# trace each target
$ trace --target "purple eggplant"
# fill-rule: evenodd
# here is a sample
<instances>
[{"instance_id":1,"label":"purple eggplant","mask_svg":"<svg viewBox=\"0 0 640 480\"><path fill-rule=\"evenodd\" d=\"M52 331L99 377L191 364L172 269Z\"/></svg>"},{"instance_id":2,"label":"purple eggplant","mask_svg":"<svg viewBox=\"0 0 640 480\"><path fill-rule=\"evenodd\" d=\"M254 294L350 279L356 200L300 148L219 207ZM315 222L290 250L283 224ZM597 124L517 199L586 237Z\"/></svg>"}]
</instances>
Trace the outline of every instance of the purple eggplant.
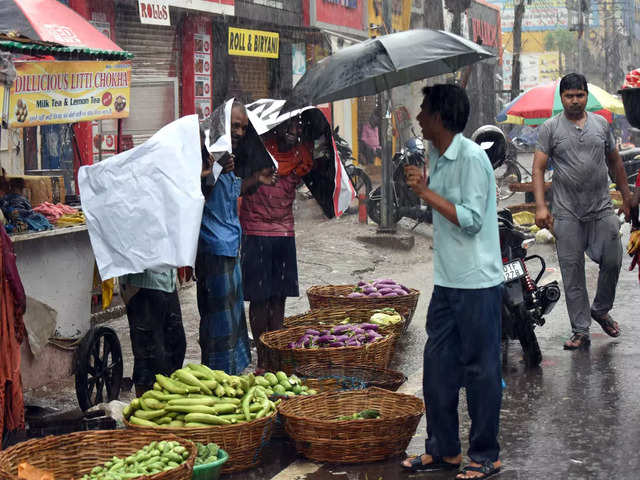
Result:
<instances>
[{"instance_id":1,"label":"purple eggplant","mask_svg":"<svg viewBox=\"0 0 640 480\"><path fill-rule=\"evenodd\" d=\"M377 291L367 295L369 296L367 297L377 298L382 297L382 294Z\"/></svg>"},{"instance_id":2,"label":"purple eggplant","mask_svg":"<svg viewBox=\"0 0 640 480\"><path fill-rule=\"evenodd\" d=\"M365 330L372 330L377 331L380 325L368 323L363 323L359 325L359 327Z\"/></svg>"},{"instance_id":3,"label":"purple eggplant","mask_svg":"<svg viewBox=\"0 0 640 480\"><path fill-rule=\"evenodd\" d=\"M364 296L364 294L359 292L353 292L346 296L349 298L359 298Z\"/></svg>"},{"instance_id":4,"label":"purple eggplant","mask_svg":"<svg viewBox=\"0 0 640 480\"><path fill-rule=\"evenodd\" d=\"M339 342L343 342L347 341L350 337L347 335L338 335L340 336L335 336L334 341Z\"/></svg>"},{"instance_id":5,"label":"purple eggplant","mask_svg":"<svg viewBox=\"0 0 640 480\"><path fill-rule=\"evenodd\" d=\"M385 294L383 294L383 297L397 297L398 295L397 293L392 291L392 292Z\"/></svg>"},{"instance_id":6,"label":"purple eggplant","mask_svg":"<svg viewBox=\"0 0 640 480\"><path fill-rule=\"evenodd\" d=\"M348 324L344 324L346 325L339 325L332 328L331 331L334 335L338 335L343 334L351 330L353 326L354 325Z\"/></svg>"},{"instance_id":7,"label":"purple eggplant","mask_svg":"<svg viewBox=\"0 0 640 480\"><path fill-rule=\"evenodd\" d=\"M314 329L307 329L305 332L305 334L316 336L319 336L320 334L320 332Z\"/></svg>"},{"instance_id":8,"label":"purple eggplant","mask_svg":"<svg viewBox=\"0 0 640 480\"><path fill-rule=\"evenodd\" d=\"M335 340L335 336L330 334L326 335L324 335L317 338L317 342L320 343L329 343L334 341Z\"/></svg>"},{"instance_id":9,"label":"purple eggplant","mask_svg":"<svg viewBox=\"0 0 640 480\"><path fill-rule=\"evenodd\" d=\"M361 344L357 339L353 338L351 339L350 339L346 342L346 346L361 346Z\"/></svg>"},{"instance_id":10,"label":"purple eggplant","mask_svg":"<svg viewBox=\"0 0 640 480\"><path fill-rule=\"evenodd\" d=\"M345 346L345 342L333 342L329 344L329 347L343 347Z\"/></svg>"},{"instance_id":11,"label":"purple eggplant","mask_svg":"<svg viewBox=\"0 0 640 480\"><path fill-rule=\"evenodd\" d=\"M368 282L363 281L359 281L357 285L360 287L363 287L370 284L366 283Z\"/></svg>"}]
</instances>

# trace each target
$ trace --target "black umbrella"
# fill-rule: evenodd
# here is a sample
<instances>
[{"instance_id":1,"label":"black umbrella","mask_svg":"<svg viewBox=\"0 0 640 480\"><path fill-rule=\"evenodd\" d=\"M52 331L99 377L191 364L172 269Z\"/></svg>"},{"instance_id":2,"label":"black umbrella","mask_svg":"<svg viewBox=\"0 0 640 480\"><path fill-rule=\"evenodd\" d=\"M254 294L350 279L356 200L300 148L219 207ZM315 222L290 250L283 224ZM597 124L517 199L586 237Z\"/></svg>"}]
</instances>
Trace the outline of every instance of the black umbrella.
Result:
<instances>
[{"instance_id":1,"label":"black umbrella","mask_svg":"<svg viewBox=\"0 0 640 480\"><path fill-rule=\"evenodd\" d=\"M460 68L493 56L493 55L476 44L459 36L443 31L424 29L405 31L382 36L347 47L320 61L308 70L294 88L287 105L283 110L296 106L313 105L345 99L370 95L418 80L456 71Z\"/></svg>"}]
</instances>

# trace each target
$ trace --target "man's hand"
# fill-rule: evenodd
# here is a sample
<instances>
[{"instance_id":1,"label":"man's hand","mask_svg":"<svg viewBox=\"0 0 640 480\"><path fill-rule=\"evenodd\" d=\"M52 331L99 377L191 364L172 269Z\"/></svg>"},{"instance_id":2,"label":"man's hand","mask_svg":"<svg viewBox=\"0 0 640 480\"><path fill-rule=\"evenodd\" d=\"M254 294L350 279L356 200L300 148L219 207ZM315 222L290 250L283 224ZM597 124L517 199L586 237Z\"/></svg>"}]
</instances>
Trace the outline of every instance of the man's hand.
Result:
<instances>
[{"instance_id":1,"label":"man's hand","mask_svg":"<svg viewBox=\"0 0 640 480\"><path fill-rule=\"evenodd\" d=\"M263 169L256 172L257 177L257 181L261 184L270 185L275 185L277 178L276 170L272 167L268 167Z\"/></svg>"},{"instance_id":2,"label":"man's hand","mask_svg":"<svg viewBox=\"0 0 640 480\"><path fill-rule=\"evenodd\" d=\"M545 205L536 209L535 224L540 228L546 228L551 231L553 230L553 226L554 220L549 210Z\"/></svg>"},{"instance_id":3,"label":"man's hand","mask_svg":"<svg viewBox=\"0 0 640 480\"><path fill-rule=\"evenodd\" d=\"M233 171L235 167L235 157L232 153L226 152L217 162L223 167L222 173L228 173Z\"/></svg>"},{"instance_id":4,"label":"man's hand","mask_svg":"<svg viewBox=\"0 0 640 480\"><path fill-rule=\"evenodd\" d=\"M404 167L405 178L408 186L419 196L428 190L422 168L414 165L408 165Z\"/></svg>"},{"instance_id":5,"label":"man's hand","mask_svg":"<svg viewBox=\"0 0 640 480\"><path fill-rule=\"evenodd\" d=\"M214 158L213 158L212 154L209 153L209 155L206 161L203 161L203 164L201 174L201 178L205 178L211 174L212 170L212 166L214 162Z\"/></svg>"},{"instance_id":6,"label":"man's hand","mask_svg":"<svg viewBox=\"0 0 640 480\"><path fill-rule=\"evenodd\" d=\"M631 209L632 199L629 197L626 199L623 198L623 203L622 207L618 210L618 216L622 213L624 213L626 223L627 221L628 223L631 219Z\"/></svg>"}]
</instances>

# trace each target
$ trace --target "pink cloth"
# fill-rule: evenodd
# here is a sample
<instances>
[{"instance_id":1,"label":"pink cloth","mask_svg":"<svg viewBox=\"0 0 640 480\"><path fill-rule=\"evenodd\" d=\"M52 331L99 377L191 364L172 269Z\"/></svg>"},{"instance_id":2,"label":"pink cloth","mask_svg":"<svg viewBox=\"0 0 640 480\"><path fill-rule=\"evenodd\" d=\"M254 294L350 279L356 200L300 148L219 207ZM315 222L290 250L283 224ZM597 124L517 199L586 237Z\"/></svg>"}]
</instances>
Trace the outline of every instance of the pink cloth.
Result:
<instances>
[{"instance_id":1,"label":"pink cloth","mask_svg":"<svg viewBox=\"0 0 640 480\"><path fill-rule=\"evenodd\" d=\"M370 147L374 151L380 147L378 129L378 127L373 127L368 123L362 127L362 131L361 140Z\"/></svg>"},{"instance_id":2,"label":"pink cloth","mask_svg":"<svg viewBox=\"0 0 640 480\"><path fill-rule=\"evenodd\" d=\"M48 202L44 202L32 210L43 215L49 220L54 222L62 216L66 214L75 214L79 211L67 205L61 203L55 204Z\"/></svg>"},{"instance_id":3,"label":"pink cloth","mask_svg":"<svg viewBox=\"0 0 640 480\"><path fill-rule=\"evenodd\" d=\"M294 224L293 205L296 193L296 187L300 179L294 172L287 176L279 177L277 183L273 186L261 185L253 195L243 195L239 215L243 233L245 235L275 237L294 237Z\"/></svg>"}]
</instances>

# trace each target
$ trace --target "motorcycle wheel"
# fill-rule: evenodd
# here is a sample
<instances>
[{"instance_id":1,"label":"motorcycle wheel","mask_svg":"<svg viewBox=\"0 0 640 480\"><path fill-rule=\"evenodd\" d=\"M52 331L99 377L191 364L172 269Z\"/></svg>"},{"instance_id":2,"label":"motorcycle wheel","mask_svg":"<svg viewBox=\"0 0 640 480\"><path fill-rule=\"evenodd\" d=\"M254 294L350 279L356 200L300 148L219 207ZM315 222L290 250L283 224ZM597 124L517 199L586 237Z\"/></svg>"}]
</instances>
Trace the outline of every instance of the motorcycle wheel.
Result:
<instances>
[{"instance_id":1,"label":"motorcycle wheel","mask_svg":"<svg viewBox=\"0 0 640 480\"><path fill-rule=\"evenodd\" d=\"M509 189L509 185L513 183L517 183L521 182L521 173L517 165L507 161L497 168L494 173L496 180L498 201L502 201L511 197L516 193Z\"/></svg>"},{"instance_id":2,"label":"motorcycle wheel","mask_svg":"<svg viewBox=\"0 0 640 480\"><path fill-rule=\"evenodd\" d=\"M542 354L535 334L533 322L530 321L529 314L524 308L521 308L519 318L517 323L515 326L515 332L523 350L524 363L527 368L534 368L539 366L542 360Z\"/></svg>"},{"instance_id":3,"label":"motorcycle wheel","mask_svg":"<svg viewBox=\"0 0 640 480\"><path fill-rule=\"evenodd\" d=\"M347 173L356 193L356 198L354 199L345 213L354 214L358 212L358 207L359 203L358 198L360 194L364 194L367 199L371 193L372 185L371 180L363 169L356 167L352 167L347 170Z\"/></svg>"},{"instance_id":4,"label":"motorcycle wheel","mask_svg":"<svg viewBox=\"0 0 640 480\"><path fill-rule=\"evenodd\" d=\"M381 192L381 186L377 186L371 193L367 202L367 212L370 219L376 224L380 224L381 214L381 210L380 205L382 197ZM393 223L397 223L401 218L398 213L398 208L397 199L394 194L393 205L392 219Z\"/></svg>"}]
</instances>

